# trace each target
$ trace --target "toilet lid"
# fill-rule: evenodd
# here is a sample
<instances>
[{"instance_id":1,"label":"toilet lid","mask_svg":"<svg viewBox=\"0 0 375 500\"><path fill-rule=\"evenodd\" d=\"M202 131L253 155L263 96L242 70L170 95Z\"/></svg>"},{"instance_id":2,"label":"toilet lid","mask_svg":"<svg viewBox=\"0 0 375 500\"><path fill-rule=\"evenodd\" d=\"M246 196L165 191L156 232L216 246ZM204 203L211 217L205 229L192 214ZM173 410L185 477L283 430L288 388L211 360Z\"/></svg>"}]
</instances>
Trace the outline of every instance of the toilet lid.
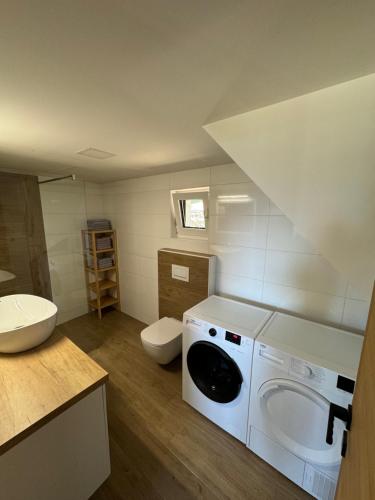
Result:
<instances>
[{"instance_id":1,"label":"toilet lid","mask_svg":"<svg viewBox=\"0 0 375 500\"><path fill-rule=\"evenodd\" d=\"M160 346L169 343L177 337L182 334L182 322L178 321L179 320L172 318L164 317L143 330L141 333L142 340L147 342L153 345Z\"/></svg>"}]
</instances>

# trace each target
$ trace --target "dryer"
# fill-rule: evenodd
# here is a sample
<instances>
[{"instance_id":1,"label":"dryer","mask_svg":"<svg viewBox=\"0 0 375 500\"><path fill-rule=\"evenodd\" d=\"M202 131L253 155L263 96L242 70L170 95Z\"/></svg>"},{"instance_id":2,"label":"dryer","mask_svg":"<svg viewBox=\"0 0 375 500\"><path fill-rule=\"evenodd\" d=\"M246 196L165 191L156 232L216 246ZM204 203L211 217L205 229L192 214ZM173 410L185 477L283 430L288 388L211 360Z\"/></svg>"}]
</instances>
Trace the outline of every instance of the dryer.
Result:
<instances>
[{"instance_id":1,"label":"dryer","mask_svg":"<svg viewBox=\"0 0 375 500\"><path fill-rule=\"evenodd\" d=\"M348 419L363 340L362 336L276 312L255 341L249 417L248 447L271 465L318 499L331 500L334 496L341 459L341 454L345 452L345 422L333 417L332 410L340 408L344 419ZM331 408L331 418L328 425Z\"/></svg>"},{"instance_id":2,"label":"dryer","mask_svg":"<svg viewBox=\"0 0 375 500\"><path fill-rule=\"evenodd\" d=\"M185 312L183 319L183 381L182 394L184 400L209 419L241 441L246 442L250 392L251 371L254 339L272 315L271 311L214 295Z\"/></svg>"}]
</instances>

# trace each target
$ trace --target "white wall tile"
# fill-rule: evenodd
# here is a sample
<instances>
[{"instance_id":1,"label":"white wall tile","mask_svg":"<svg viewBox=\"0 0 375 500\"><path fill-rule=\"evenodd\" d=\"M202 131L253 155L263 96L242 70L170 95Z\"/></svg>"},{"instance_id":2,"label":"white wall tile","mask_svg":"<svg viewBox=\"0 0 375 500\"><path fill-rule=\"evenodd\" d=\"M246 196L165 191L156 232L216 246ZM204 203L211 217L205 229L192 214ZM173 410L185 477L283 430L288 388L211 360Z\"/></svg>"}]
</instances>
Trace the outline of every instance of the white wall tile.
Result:
<instances>
[{"instance_id":1,"label":"white wall tile","mask_svg":"<svg viewBox=\"0 0 375 500\"><path fill-rule=\"evenodd\" d=\"M72 292L76 290L80 290L85 289L85 280L83 268L75 273L67 272L62 274L57 272L52 271L50 274L51 279L51 283L54 297L68 295ZM85 298L86 301L86 295Z\"/></svg>"},{"instance_id":2,"label":"white wall tile","mask_svg":"<svg viewBox=\"0 0 375 500\"><path fill-rule=\"evenodd\" d=\"M121 195L115 194L105 191L104 190L103 199L103 215L109 216L107 215L112 214L113 214L117 212L117 199L122 196Z\"/></svg>"},{"instance_id":3,"label":"white wall tile","mask_svg":"<svg viewBox=\"0 0 375 500\"><path fill-rule=\"evenodd\" d=\"M344 298L328 294L324 294L265 282L263 290L262 302L286 311L299 314L310 319L338 324L340 324L344 305Z\"/></svg>"},{"instance_id":4,"label":"white wall tile","mask_svg":"<svg viewBox=\"0 0 375 500\"><path fill-rule=\"evenodd\" d=\"M122 223L126 224L129 233L162 238L170 238L171 234L171 222L172 222L170 214L163 215L161 214L149 214L136 213L132 214L127 214L126 216L122 216Z\"/></svg>"},{"instance_id":5,"label":"white wall tile","mask_svg":"<svg viewBox=\"0 0 375 500\"><path fill-rule=\"evenodd\" d=\"M265 251L263 250L242 247L217 245L211 245L210 250L213 254L217 255L217 272L220 273L235 275L234 280L238 275L251 278L257 280L263 280L265 260Z\"/></svg>"},{"instance_id":6,"label":"white wall tile","mask_svg":"<svg viewBox=\"0 0 375 500\"><path fill-rule=\"evenodd\" d=\"M355 288L351 285L349 283L346 295L348 298L367 301L368 302L370 302L372 295L372 287L370 287L364 290L359 290Z\"/></svg>"},{"instance_id":7,"label":"white wall tile","mask_svg":"<svg viewBox=\"0 0 375 500\"><path fill-rule=\"evenodd\" d=\"M46 241L47 250L49 257L62 254L82 253L82 242L80 233L76 232L77 233L65 234L47 234Z\"/></svg>"},{"instance_id":8,"label":"white wall tile","mask_svg":"<svg viewBox=\"0 0 375 500\"><path fill-rule=\"evenodd\" d=\"M63 311L67 311L75 308L79 305L87 304L87 300L86 289L82 288L83 289L72 290L67 294L57 295L53 297L54 302L57 306L57 307Z\"/></svg>"},{"instance_id":9,"label":"white wall tile","mask_svg":"<svg viewBox=\"0 0 375 500\"><path fill-rule=\"evenodd\" d=\"M86 194L86 212L87 218L103 217L104 209L104 205L103 198L102 194L90 192Z\"/></svg>"},{"instance_id":10,"label":"white wall tile","mask_svg":"<svg viewBox=\"0 0 375 500\"><path fill-rule=\"evenodd\" d=\"M344 297L346 289L346 280L342 278L324 258L318 255L313 255L289 252L273 251L269 250L267 254L265 273L265 281L277 284L281 284L305 290L331 294Z\"/></svg>"},{"instance_id":11,"label":"white wall tile","mask_svg":"<svg viewBox=\"0 0 375 500\"><path fill-rule=\"evenodd\" d=\"M201 169L196 169L176 172L171 174L171 180L170 187L172 190L185 189L200 187L205 187L209 186L210 182L210 168L199 168Z\"/></svg>"},{"instance_id":12,"label":"white wall tile","mask_svg":"<svg viewBox=\"0 0 375 500\"><path fill-rule=\"evenodd\" d=\"M158 263L157 259L141 257L138 257L137 269L139 274L144 277L152 280L157 282L158 276Z\"/></svg>"},{"instance_id":13,"label":"white wall tile","mask_svg":"<svg viewBox=\"0 0 375 500\"><path fill-rule=\"evenodd\" d=\"M365 330L367 321L370 304L370 302L360 300L346 299L345 301L344 312L342 320L342 326L348 328L352 328L364 331Z\"/></svg>"},{"instance_id":14,"label":"white wall tile","mask_svg":"<svg viewBox=\"0 0 375 500\"><path fill-rule=\"evenodd\" d=\"M157 258L157 251L161 248L168 246L169 239L165 238L160 238L143 235L135 235L135 247L133 252L142 257L151 258Z\"/></svg>"},{"instance_id":15,"label":"white wall tile","mask_svg":"<svg viewBox=\"0 0 375 500\"><path fill-rule=\"evenodd\" d=\"M170 195L170 189L166 190L157 190L138 193L134 193L131 199L131 210L138 213L158 215L162 214L166 215L170 215L171 202Z\"/></svg>"},{"instance_id":16,"label":"white wall tile","mask_svg":"<svg viewBox=\"0 0 375 500\"><path fill-rule=\"evenodd\" d=\"M62 310L64 309L59 309L57 315L57 323L58 325L66 322L83 315L87 313L88 311L88 307L87 302L83 303L77 305L70 309Z\"/></svg>"},{"instance_id":17,"label":"white wall tile","mask_svg":"<svg viewBox=\"0 0 375 500\"><path fill-rule=\"evenodd\" d=\"M233 163L228 164L212 167L211 168L211 185L224 184L228 184L245 182L249 182L249 178L243 171L240 167Z\"/></svg>"},{"instance_id":18,"label":"white wall tile","mask_svg":"<svg viewBox=\"0 0 375 500\"><path fill-rule=\"evenodd\" d=\"M103 185L103 191L104 195L107 194L113 194L111 195L119 194L123 194L131 191L129 187L128 188L129 182L129 180L124 180L120 181L117 181L105 183Z\"/></svg>"},{"instance_id":19,"label":"white wall tile","mask_svg":"<svg viewBox=\"0 0 375 500\"><path fill-rule=\"evenodd\" d=\"M122 273L120 285L122 294L121 301L121 310L133 317L147 324L150 324L158 319L158 303L157 280L133 274Z\"/></svg>"},{"instance_id":20,"label":"white wall tile","mask_svg":"<svg viewBox=\"0 0 375 500\"><path fill-rule=\"evenodd\" d=\"M140 288L139 295L141 306L140 317L139 319L145 323L150 324L158 320L158 284L157 280L146 278L142 276L139 278L138 285Z\"/></svg>"},{"instance_id":21,"label":"white wall tile","mask_svg":"<svg viewBox=\"0 0 375 500\"><path fill-rule=\"evenodd\" d=\"M157 268L157 258L148 258L133 254L126 254L122 253L120 261L120 272L138 275L150 279L157 280L158 275Z\"/></svg>"},{"instance_id":22,"label":"white wall tile","mask_svg":"<svg viewBox=\"0 0 375 500\"><path fill-rule=\"evenodd\" d=\"M305 253L318 254L310 242L305 239L298 233L296 231L290 220L284 216L270 216L269 221L269 230L267 247L270 249Z\"/></svg>"},{"instance_id":23,"label":"white wall tile","mask_svg":"<svg viewBox=\"0 0 375 500\"><path fill-rule=\"evenodd\" d=\"M245 216L211 216L209 223L209 234L210 242L214 244L229 245L239 245L249 247L260 248L265 249L267 240L268 217L264 216Z\"/></svg>"},{"instance_id":24,"label":"white wall tile","mask_svg":"<svg viewBox=\"0 0 375 500\"><path fill-rule=\"evenodd\" d=\"M231 274L217 273L216 276L216 293L222 295L232 298L240 298L260 302L262 298L262 293L263 281L251 279L243 276L235 276Z\"/></svg>"},{"instance_id":25,"label":"white wall tile","mask_svg":"<svg viewBox=\"0 0 375 500\"><path fill-rule=\"evenodd\" d=\"M50 272L55 273L62 277L67 273L81 273L83 268L83 259L81 255L76 253L69 253L67 254L60 254L51 256L50 255L48 259Z\"/></svg>"},{"instance_id":26,"label":"white wall tile","mask_svg":"<svg viewBox=\"0 0 375 500\"><path fill-rule=\"evenodd\" d=\"M123 247L121 253L119 251L118 260L119 271L121 275L125 273L130 274L135 274L135 275L139 274L139 257L134 253L124 253Z\"/></svg>"},{"instance_id":27,"label":"white wall tile","mask_svg":"<svg viewBox=\"0 0 375 500\"><path fill-rule=\"evenodd\" d=\"M103 188L104 184L100 184L92 182L85 182L84 184L84 188L86 195L86 196L90 194L94 194L103 196Z\"/></svg>"},{"instance_id":28,"label":"white wall tile","mask_svg":"<svg viewBox=\"0 0 375 500\"><path fill-rule=\"evenodd\" d=\"M200 239L196 238L196 239L180 237L175 238L171 238L165 243L164 247L172 248L176 249L196 252L209 253L209 244L207 239Z\"/></svg>"},{"instance_id":29,"label":"white wall tile","mask_svg":"<svg viewBox=\"0 0 375 500\"><path fill-rule=\"evenodd\" d=\"M72 192L64 192L46 191L42 193L41 197L42 207L43 211L50 214L85 214L85 198L82 193Z\"/></svg>"},{"instance_id":30,"label":"white wall tile","mask_svg":"<svg viewBox=\"0 0 375 500\"><path fill-rule=\"evenodd\" d=\"M269 200L259 188L252 182L232 184L223 184L211 187L209 196L210 200L210 215L231 215L235 216L246 215L265 215L269 213Z\"/></svg>"},{"instance_id":31,"label":"white wall tile","mask_svg":"<svg viewBox=\"0 0 375 500\"><path fill-rule=\"evenodd\" d=\"M57 234L67 234L80 233L80 230L84 228L86 224L86 213L78 214L61 214L49 213L44 211L43 215L45 230L46 235Z\"/></svg>"},{"instance_id":32,"label":"white wall tile","mask_svg":"<svg viewBox=\"0 0 375 500\"><path fill-rule=\"evenodd\" d=\"M123 271L120 275L121 304L121 310L127 314L137 319L140 319L141 313L140 309L141 307L141 300L139 290L138 280L138 276L134 274L130 274Z\"/></svg>"}]
</instances>

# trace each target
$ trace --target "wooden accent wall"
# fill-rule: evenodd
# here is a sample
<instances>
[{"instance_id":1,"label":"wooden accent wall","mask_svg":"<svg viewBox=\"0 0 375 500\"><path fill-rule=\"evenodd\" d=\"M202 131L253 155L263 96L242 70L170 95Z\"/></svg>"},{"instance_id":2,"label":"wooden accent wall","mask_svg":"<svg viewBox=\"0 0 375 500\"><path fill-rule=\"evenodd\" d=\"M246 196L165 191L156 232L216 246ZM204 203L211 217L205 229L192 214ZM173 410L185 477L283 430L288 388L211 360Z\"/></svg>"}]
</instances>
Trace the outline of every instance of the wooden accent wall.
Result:
<instances>
[{"instance_id":1,"label":"wooden accent wall","mask_svg":"<svg viewBox=\"0 0 375 500\"><path fill-rule=\"evenodd\" d=\"M52 298L43 220L39 188L37 177L33 176L3 173L0 172L0 269L16 274L16 279L0 282L0 296L18 293L34 294L50 299Z\"/></svg>"},{"instance_id":2,"label":"wooden accent wall","mask_svg":"<svg viewBox=\"0 0 375 500\"><path fill-rule=\"evenodd\" d=\"M165 316L175 318L181 320L185 311L206 298L209 294L215 291L210 289L210 273L214 273L214 267L213 263L215 256L207 254L188 252L172 249L162 249L158 251L158 276L159 298L159 319ZM172 264L189 267L189 282L180 281L172 278Z\"/></svg>"}]
</instances>

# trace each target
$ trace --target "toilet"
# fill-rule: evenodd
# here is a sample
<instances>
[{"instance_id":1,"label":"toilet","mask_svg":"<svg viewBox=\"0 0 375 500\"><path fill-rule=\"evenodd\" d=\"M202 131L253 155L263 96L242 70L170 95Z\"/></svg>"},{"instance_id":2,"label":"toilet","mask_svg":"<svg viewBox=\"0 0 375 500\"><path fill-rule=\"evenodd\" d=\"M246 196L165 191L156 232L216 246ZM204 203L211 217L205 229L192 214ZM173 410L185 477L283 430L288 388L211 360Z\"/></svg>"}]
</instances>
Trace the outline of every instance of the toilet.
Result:
<instances>
[{"instance_id":1,"label":"toilet","mask_svg":"<svg viewBox=\"0 0 375 500\"><path fill-rule=\"evenodd\" d=\"M141 341L146 352L156 363L163 365L168 364L182 352L182 319L185 310L193 306L214 292L215 278L215 262L216 258L214 255L167 248L158 249L158 272L159 278L158 289L159 315L160 319L147 327L141 332Z\"/></svg>"},{"instance_id":2,"label":"toilet","mask_svg":"<svg viewBox=\"0 0 375 500\"><path fill-rule=\"evenodd\" d=\"M169 363L182 352L182 322L176 319L169 317L164 317L142 330L141 335L141 341L146 352L153 360L162 365Z\"/></svg>"}]
</instances>

